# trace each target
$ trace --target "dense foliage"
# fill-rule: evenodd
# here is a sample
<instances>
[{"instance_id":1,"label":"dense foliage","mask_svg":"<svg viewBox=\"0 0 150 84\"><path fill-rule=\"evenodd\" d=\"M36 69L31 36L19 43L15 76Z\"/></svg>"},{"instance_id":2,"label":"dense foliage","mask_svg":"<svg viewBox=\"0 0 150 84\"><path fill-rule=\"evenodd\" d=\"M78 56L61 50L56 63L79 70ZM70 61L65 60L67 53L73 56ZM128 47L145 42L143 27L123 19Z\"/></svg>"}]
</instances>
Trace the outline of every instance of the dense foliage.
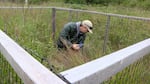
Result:
<instances>
[{"instance_id":1,"label":"dense foliage","mask_svg":"<svg viewBox=\"0 0 150 84\"><path fill-rule=\"evenodd\" d=\"M140 7L145 9L149 9L150 7L150 0L64 0L66 4L67 3L71 3L82 4L98 4L107 6L108 5L113 5L111 4L116 5L121 5L133 7Z\"/></svg>"},{"instance_id":2,"label":"dense foliage","mask_svg":"<svg viewBox=\"0 0 150 84\"><path fill-rule=\"evenodd\" d=\"M88 4L93 5L102 5L106 6L111 5L121 5L131 7L136 7L146 9L150 9L150 0L27 0L29 4L39 4L45 2L61 2L75 4L85 4L90 5ZM5 1L19 2L23 3L26 1L24 0L7 0Z\"/></svg>"},{"instance_id":3,"label":"dense foliage","mask_svg":"<svg viewBox=\"0 0 150 84\"><path fill-rule=\"evenodd\" d=\"M29 4L38 4L44 2L49 1L51 0L27 0L28 1ZM6 1L17 2L24 3L26 0L5 0Z\"/></svg>"}]
</instances>

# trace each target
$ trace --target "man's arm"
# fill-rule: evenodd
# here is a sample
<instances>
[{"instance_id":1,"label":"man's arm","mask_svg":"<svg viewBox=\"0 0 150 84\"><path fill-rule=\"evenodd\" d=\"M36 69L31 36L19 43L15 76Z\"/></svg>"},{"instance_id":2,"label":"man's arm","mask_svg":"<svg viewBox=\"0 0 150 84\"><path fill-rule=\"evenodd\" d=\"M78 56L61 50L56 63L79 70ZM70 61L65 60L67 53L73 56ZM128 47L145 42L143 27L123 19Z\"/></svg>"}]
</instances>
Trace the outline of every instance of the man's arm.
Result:
<instances>
[{"instance_id":1,"label":"man's arm","mask_svg":"<svg viewBox=\"0 0 150 84\"><path fill-rule=\"evenodd\" d=\"M79 47L82 48L84 46L84 42L86 37L86 35L83 35L80 39L79 43Z\"/></svg>"}]
</instances>

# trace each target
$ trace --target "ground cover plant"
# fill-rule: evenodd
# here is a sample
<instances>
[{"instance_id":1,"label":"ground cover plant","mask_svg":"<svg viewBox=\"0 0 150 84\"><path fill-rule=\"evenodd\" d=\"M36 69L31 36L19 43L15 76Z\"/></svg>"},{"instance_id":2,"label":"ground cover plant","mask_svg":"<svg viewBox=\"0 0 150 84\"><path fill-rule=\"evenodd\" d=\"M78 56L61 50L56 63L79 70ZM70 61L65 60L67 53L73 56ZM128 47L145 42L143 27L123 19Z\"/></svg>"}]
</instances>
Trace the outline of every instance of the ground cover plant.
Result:
<instances>
[{"instance_id":1,"label":"ground cover plant","mask_svg":"<svg viewBox=\"0 0 150 84\"><path fill-rule=\"evenodd\" d=\"M110 18L109 37L107 43L106 51L107 52L103 53L103 49L105 33L106 25L108 17L104 15L93 14L77 12L59 11L56 12L56 30L55 39L52 39L52 13L51 9L0 9L0 28L4 31L12 38L18 43L33 56L45 65L46 67L51 68L57 73L61 72L62 71L76 66L87 62L95 59L123 48L143 40L149 38L150 36L150 26L149 21L144 21L128 19L129 18L112 17ZM87 34L87 38L83 50L77 53L72 51L68 52L63 51L63 52L58 51L56 47L54 46L59 33L63 27L64 24L70 21L78 21L83 20L88 18L94 23L94 27L93 34ZM47 4L46 3L39 5L42 6L51 6L55 5L73 8L79 8L87 10L92 10L96 11L122 14L127 15L133 15L138 16L149 17L149 11L145 10L141 10L122 7L105 6L99 7L95 7L75 4L73 5L61 3L55 3L57 2L53 3ZM128 70L123 71L123 74L127 73L129 69L129 75L135 71L130 71L131 70L139 70L143 69L143 65L141 65L145 63L147 67L149 63L148 61L144 61L139 63L140 66L134 69L134 65L127 69ZM116 77L120 78L118 76L112 78L114 81ZM145 71L149 70L150 69L146 67ZM11 4L7 3L9 7L9 5ZM23 6L22 4L19 6ZM128 80L130 79L126 79L124 80ZM12 5L16 6L15 4ZM33 5L36 6L38 5ZM125 76L120 76L123 77Z\"/></svg>"}]
</instances>

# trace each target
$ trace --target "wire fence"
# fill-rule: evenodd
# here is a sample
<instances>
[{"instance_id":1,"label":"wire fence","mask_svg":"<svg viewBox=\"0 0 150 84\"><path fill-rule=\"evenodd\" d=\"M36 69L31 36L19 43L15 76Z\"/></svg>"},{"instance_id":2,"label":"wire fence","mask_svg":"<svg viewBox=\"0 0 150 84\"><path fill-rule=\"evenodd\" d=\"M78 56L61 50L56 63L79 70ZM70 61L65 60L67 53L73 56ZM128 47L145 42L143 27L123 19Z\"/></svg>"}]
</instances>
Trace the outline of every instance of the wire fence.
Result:
<instances>
[{"instance_id":1,"label":"wire fence","mask_svg":"<svg viewBox=\"0 0 150 84\"><path fill-rule=\"evenodd\" d=\"M144 57L143 58L132 64L128 67L120 72L113 76L108 80L103 83L104 84L148 84L150 81L150 77L149 79L150 73L150 68L148 67L150 63L149 61L150 59L150 55L148 55Z\"/></svg>"},{"instance_id":2,"label":"wire fence","mask_svg":"<svg viewBox=\"0 0 150 84\"><path fill-rule=\"evenodd\" d=\"M3 56L4 55L0 54L0 84L23 84L22 80L21 80L11 66Z\"/></svg>"},{"instance_id":3,"label":"wire fence","mask_svg":"<svg viewBox=\"0 0 150 84\"><path fill-rule=\"evenodd\" d=\"M82 10L61 8L53 7L16 7L12 6L14 7L0 7L0 25L2 30L4 31L30 53L36 58L49 68L53 68L54 67L50 65L53 65L55 66L56 71L62 71L64 70L85 62L95 59L106 54L111 53L115 51L123 48L135 43L143 40L150 37L150 32L149 34L150 28L150 18L137 17L133 16L120 15L116 14L104 13L93 11ZM68 63L68 58L64 56L58 55L57 49L53 46L56 41L59 34L59 33L63 27L64 24L70 21L80 21L86 19L90 19L94 24L94 28L96 28L92 31L94 32L92 35L88 34L85 42L85 46L83 50L84 58L86 58L82 60L78 60L79 63L75 62L73 66L72 64L74 58L72 58ZM138 82L142 84L142 81L149 78L149 68L147 68L149 64L148 60L150 56L145 56L148 58L141 59L141 61L134 64L120 73L116 76L112 77L112 80L105 82L109 84L109 83L113 84L119 82L126 83L125 81L131 79L131 81L126 82L129 83L135 83L134 80L138 81ZM139 77L143 77L143 80L140 80L141 82L137 79L136 80L137 75ZM136 75L133 76L135 77L131 77L131 73ZM5 69L5 67L3 67L3 72ZM53 61L52 58L56 58ZM144 69L140 67L145 67L145 69ZM125 73L130 72L127 74ZM79 62L82 61L84 62Z\"/></svg>"},{"instance_id":4,"label":"wire fence","mask_svg":"<svg viewBox=\"0 0 150 84\"><path fill-rule=\"evenodd\" d=\"M121 81L116 78L114 75L120 72L130 65L131 65L138 60L144 56L148 55L149 57L150 51L150 39L146 39L146 40L139 42L135 44L122 49L110 54L103 57L98 58L94 60L84 64L62 72L60 74L72 84L98 84L103 83L106 79L107 81L110 77L114 76L114 79L111 80L113 80L117 79L116 82L109 82L113 84L119 83L124 84L128 83L126 84L131 83L131 84L138 83L136 82L140 80L135 80L136 78L140 78L144 77L139 74L143 74L143 71L147 71L146 72L150 69L146 68L142 68L141 70L141 66L138 65L138 66L133 65L132 67L131 74L130 72L126 71L124 73L128 75L123 76L125 75L121 73L119 77L123 79ZM145 83L147 84L148 81L142 82L143 80L142 78L139 83L141 84ZM132 74L133 81L132 79L128 79L130 76ZM126 78L125 76L129 76L127 78L127 79L128 81L123 80ZM144 60L139 64L141 65L143 61L146 61ZM147 76L145 80L149 79ZM138 69L139 71L135 70ZM147 60L146 63L148 63ZM145 67L144 65L143 67ZM145 78L145 75L144 76Z\"/></svg>"}]
</instances>

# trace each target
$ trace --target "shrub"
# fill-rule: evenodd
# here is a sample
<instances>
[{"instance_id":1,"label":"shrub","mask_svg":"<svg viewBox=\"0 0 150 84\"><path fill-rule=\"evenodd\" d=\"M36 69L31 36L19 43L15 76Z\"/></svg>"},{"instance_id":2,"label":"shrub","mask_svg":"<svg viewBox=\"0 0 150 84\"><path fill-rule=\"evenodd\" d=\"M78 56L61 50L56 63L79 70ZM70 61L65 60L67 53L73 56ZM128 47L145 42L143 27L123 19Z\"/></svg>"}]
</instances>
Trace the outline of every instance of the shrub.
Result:
<instances>
[{"instance_id":1,"label":"shrub","mask_svg":"<svg viewBox=\"0 0 150 84\"><path fill-rule=\"evenodd\" d=\"M106 5L111 1L109 0L65 0L65 3L70 3L75 4L73 3L80 4L101 4Z\"/></svg>"},{"instance_id":2,"label":"shrub","mask_svg":"<svg viewBox=\"0 0 150 84\"><path fill-rule=\"evenodd\" d=\"M146 9L150 9L150 1L148 0L147 0L142 3L141 4L142 8Z\"/></svg>"},{"instance_id":3,"label":"shrub","mask_svg":"<svg viewBox=\"0 0 150 84\"><path fill-rule=\"evenodd\" d=\"M77 4L85 4L85 0L65 0L65 3L71 3L74 4L72 3Z\"/></svg>"},{"instance_id":4,"label":"shrub","mask_svg":"<svg viewBox=\"0 0 150 84\"><path fill-rule=\"evenodd\" d=\"M28 0L28 3L31 4L39 4L39 3L48 1L50 0ZM26 1L24 0L19 0L19 2L24 3Z\"/></svg>"}]
</instances>

